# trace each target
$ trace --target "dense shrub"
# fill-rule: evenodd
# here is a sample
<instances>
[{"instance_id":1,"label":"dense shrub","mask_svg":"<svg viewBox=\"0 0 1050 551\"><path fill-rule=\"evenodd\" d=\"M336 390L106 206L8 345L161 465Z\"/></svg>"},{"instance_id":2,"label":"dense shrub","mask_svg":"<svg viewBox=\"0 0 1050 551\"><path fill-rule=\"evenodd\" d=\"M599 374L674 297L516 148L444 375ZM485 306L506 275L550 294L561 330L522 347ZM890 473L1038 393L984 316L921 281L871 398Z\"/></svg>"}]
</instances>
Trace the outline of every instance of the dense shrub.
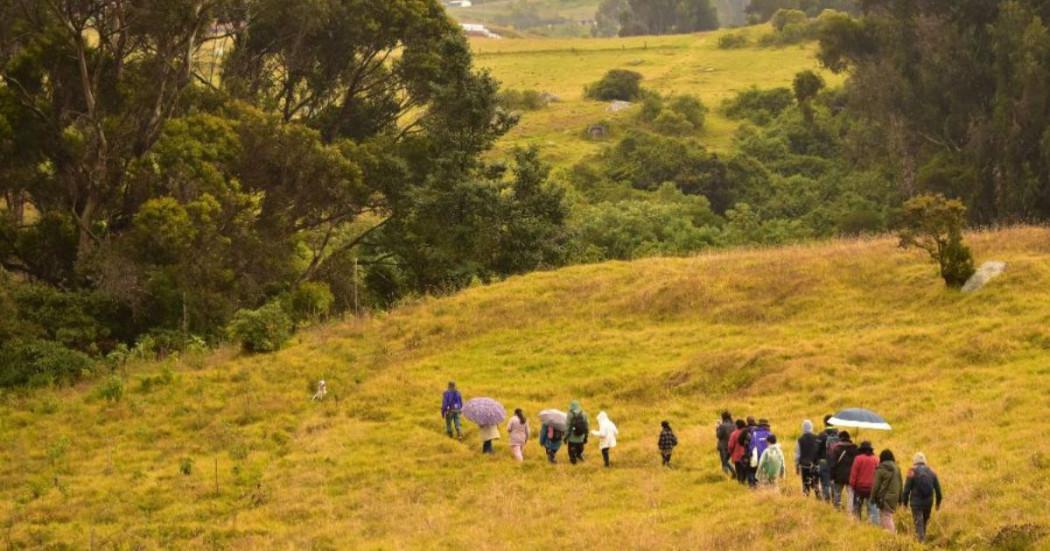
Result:
<instances>
[{"instance_id":1,"label":"dense shrub","mask_svg":"<svg viewBox=\"0 0 1050 551\"><path fill-rule=\"evenodd\" d=\"M297 287L290 295L288 301L288 308L294 321L299 322L310 320L317 320L327 316L331 309L334 301L334 296L327 284L320 282L306 282Z\"/></svg>"},{"instance_id":2,"label":"dense shrub","mask_svg":"<svg viewBox=\"0 0 1050 551\"><path fill-rule=\"evenodd\" d=\"M729 33L721 36L718 41L718 47L721 49L736 49L743 48L749 45L750 41L744 34L738 33Z\"/></svg>"},{"instance_id":3,"label":"dense shrub","mask_svg":"<svg viewBox=\"0 0 1050 551\"><path fill-rule=\"evenodd\" d=\"M673 136L683 136L702 129L705 122L707 109L699 99L694 96L686 95L665 98L655 93L646 93L638 116L641 121L649 124L651 129L662 134Z\"/></svg>"},{"instance_id":4,"label":"dense shrub","mask_svg":"<svg viewBox=\"0 0 1050 551\"><path fill-rule=\"evenodd\" d=\"M548 105L549 101L549 97L541 92L530 89L526 90L506 89L500 92L497 96L497 100L500 105L506 109L513 110L533 111L542 109Z\"/></svg>"},{"instance_id":5,"label":"dense shrub","mask_svg":"<svg viewBox=\"0 0 1050 551\"><path fill-rule=\"evenodd\" d=\"M586 87L585 96L591 99L602 101L611 101L615 100L628 101L634 101L642 95L641 82L643 78L641 74L630 70L615 69L607 72L602 79Z\"/></svg>"},{"instance_id":6,"label":"dense shrub","mask_svg":"<svg viewBox=\"0 0 1050 551\"><path fill-rule=\"evenodd\" d=\"M741 92L726 101L723 105L723 112L732 119L746 119L756 124L763 125L767 124L787 109L792 106L795 101L793 91L787 88L760 89L755 86Z\"/></svg>"},{"instance_id":7,"label":"dense shrub","mask_svg":"<svg viewBox=\"0 0 1050 551\"><path fill-rule=\"evenodd\" d=\"M0 387L31 386L47 386L55 384L69 384L90 372L93 366L92 360L84 354L67 348L56 341L35 339L12 339L0 346Z\"/></svg>"},{"instance_id":8,"label":"dense shrub","mask_svg":"<svg viewBox=\"0 0 1050 551\"><path fill-rule=\"evenodd\" d=\"M277 302L272 302L256 310L241 310L236 313L229 327L230 337L240 343L243 350L248 352L259 353L272 352L280 349L290 337L292 332L292 321L282 307Z\"/></svg>"},{"instance_id":9,"label":"dense shrub","mask_svg":"<svg viewBox=\"0 0 1050 551\"><path fill-rule=\"evenodd\" d=\"M662 134L673 136L683 136L693 132L696 128L682 114L669 110L663 110L660 114L653 122L654 129Z\"/></svg>"},{"instance_id":10,"label":"dense shrub","mask_svg":"<svg viewBox=\"0 0 1050 551\"><path fill-rule=\"evenodd\" d=\"M972 253L962 240L962 231L966 217L966 208L961 201L947 198L939 194L934 195L926 194L911 199L904 203L899 235L901 248L916 247L926 251L939 266L941 275L947 286L955 288L962 287L975 271Z\"/></svg>"},{"instance_id":11,"label":"dense shrub","mask_svg":"<svg viewBox=\"0 0 1050 551\"><path fill-rule=\"evenodd\" d=\"M774 14L770 20L771 24L776 31L783 31L788 25L794 25L805 24L809 19L804 11L793 9L779 9Z\"/></svg>"}]
</instances>

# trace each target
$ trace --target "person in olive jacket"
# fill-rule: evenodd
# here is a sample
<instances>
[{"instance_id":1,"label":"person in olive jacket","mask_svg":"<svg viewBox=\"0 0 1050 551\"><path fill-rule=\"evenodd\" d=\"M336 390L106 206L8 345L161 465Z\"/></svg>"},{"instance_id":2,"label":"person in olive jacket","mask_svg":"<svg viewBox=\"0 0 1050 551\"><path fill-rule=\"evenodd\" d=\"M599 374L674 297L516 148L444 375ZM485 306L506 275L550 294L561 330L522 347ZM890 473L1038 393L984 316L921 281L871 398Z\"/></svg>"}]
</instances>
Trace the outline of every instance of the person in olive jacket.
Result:
<instances>
[{"instance_id":1,"label":"person in olive jacket","mask_svg":"<svg viewBox=\"0 0 1050 551\"><path fill-rule=\"evenodd\" d=\"M879 509L879 516L881 527L893 534L897 534L893 518L900 500L903 489L903 482L901 472L895 461L895 457L891 450L887 449L881 452L879 458L880 462L876 472L871 497L872 501Z\"/></svg>"}]
</instances>

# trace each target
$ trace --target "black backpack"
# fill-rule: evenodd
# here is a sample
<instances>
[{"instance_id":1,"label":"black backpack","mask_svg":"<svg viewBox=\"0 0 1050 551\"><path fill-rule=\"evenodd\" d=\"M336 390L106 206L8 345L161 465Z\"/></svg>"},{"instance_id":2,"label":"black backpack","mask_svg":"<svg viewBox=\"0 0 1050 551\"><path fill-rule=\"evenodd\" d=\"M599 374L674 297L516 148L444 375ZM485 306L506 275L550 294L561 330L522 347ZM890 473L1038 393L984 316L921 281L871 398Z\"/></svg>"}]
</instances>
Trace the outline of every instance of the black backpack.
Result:
<instances>
[{"instance_id":1,"label":"black backpack","mask_svg":"<svg viewBox=\"0 0 1050 551\"><path fill-rule=\"evenodd\" d=\"M917 468L915 470L912 482L912 493L921 500L925 501L931 499L934 493L934 488L933 473L927 468Z\"/></svg>"},{"instance_id":2,"label":"black backpack","mask_svg":"<svg viewBox=\"0 0 1050 551\"><path fill-rule=\"evenodd\" d=\"M573 437L587 436L589 432L589 428L587 420L582 413L574 414L570 424L569 431Z\"/></svg>"}]
</instances>

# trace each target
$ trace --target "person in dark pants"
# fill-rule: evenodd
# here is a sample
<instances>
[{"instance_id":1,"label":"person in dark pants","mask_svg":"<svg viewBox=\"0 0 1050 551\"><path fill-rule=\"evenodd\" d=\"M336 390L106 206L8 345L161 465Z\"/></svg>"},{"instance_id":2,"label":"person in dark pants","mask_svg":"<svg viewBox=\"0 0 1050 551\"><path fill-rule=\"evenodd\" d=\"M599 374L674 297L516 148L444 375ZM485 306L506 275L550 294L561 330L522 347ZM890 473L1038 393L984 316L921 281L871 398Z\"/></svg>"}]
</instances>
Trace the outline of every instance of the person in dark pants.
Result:
<instances>
[{"instance_id":1,"label":"person in dark pants","mask_svg":"<svg viewBox=\"0 0 1050 551\"><path fill-rule=\"evenodd\" d=\"M441 412L442 416L445 421L446 431L450 439L453 435L453 426L455 429L456 437L462 440L462 433L460 416L463 406L462 396L457 389L455 382L449 382L447 390L443 393L442 408Z\"/></svg>"},{"instance_id":2,"label":"person in dark pants","mask_svg":"<svg viewBox=\"0 0 1050 551\"><path fill-rule=\"evenodd\" d=\"M853 462L859 447L851 441L850 433L842 430L839 434L839 441L829 450L829 463L834 484L833 491L833 503L837 509L842 509L844 505L848 513L852 513L853 509L852 495L850 495L849 485Z\"/></svg>"},{"instance_id":3,"label":"person in dark pants","mask_svg":"<svg viewBox=\"0 0 1050 551\"><path fill-rule=\"evenodd\" d=\"M822 496L825 501L831 503L833 498L834 490L834 486L830 464L829 452L838 442L838 433L837 429L829 424L832 415L825 415L824 420L825 430L817 437L817 446L818 468L820 480Z\"/></svg>"},{"instance_id":4,"label":"person in dark pants","mask_svg":"<svg viewBox=\"0 0 1050 551\"><path fill-rule=\"evenodd\" d=\"M737 428L732 419L730 412L724 411L721 416L721 420L716 429L717 447L723 472L732 478L736 476L735 471L730 461L729 444L730 437Z\"/></svg>"},{"instance_id":5,"label":"person in dark pants","mask_svg":"<svg viewBox=\"0 0 1050 551\"><path fill-rule=\"evenodd\" d=\"M567 430L565 436L565 442L568 446L568 451L570 463L575 464L579 461L583 461L583 452L590 433L589 422L586 414L583 410L578 400L571 402L567 416Z\"/></svg>"},{"instance_id":6,"label":"person in dark pants","mask_svg":"<svg viewBox=\"0 0 1050 551\"><path fill-rule=\"evenodd\" d=\"M819 471L818 464L818 438L813 433L813 423L807 420L802 423L803 434L798 440L795 455L795 473L801 476L803 493L807 497L811 491L820 499L820 494L818 488Z\"/></svg>"},{"instance_id":7,"label":"person in dark pants","mask_svg":"<svg viewBox=\"0 0 1050 551\"><path fill-rule=\"evenodd\" d=\"M926 456L921 452L914 455L913 466L909 471L904 487L901 503L910 506L914 519L916 538L921 543L925 542L927 529L934 507L939 511L943 499L942 490L937 476L927 464Z\"/></svg>"},{"instance_id":8,"label":"person in dark pants","mask_svg":"<svg viewBox=\"0 0 1050 551\"><path fill-rule=\"evenodd\" d=\"M736 474L736 480L743 485L747 483L748 471L748 462L747 452L749 445L749 439L750 433L746 424L743 420L736 420L737 429L731 434L729 444L730 459L734 466Z\"/></svg>"},{"instance_id":9,"label":"person in dark pants","mask_svg":"<svg viewBox=\"0 0 1050 551\"><path fill-rule=\"evenodd\" d=\"M662 429L659 436L658 445L662 458L662 465L669 468L671 467L671 459L674 448L678 445L678 441L668 421L664 420L661 424Z\"/></svg>"},{"instance_id":10,"label":"person in dark pants","mask_svg":"<svg viewBox=\"0 0 1050 551\"><path fill-rule=\"evenodd\" d=\"M563 442L564 434L553 425L544 423L541 427L540 432L540 443L546 451L549 463L556 463L556 455Z\"/></svg>"}]
</instances>

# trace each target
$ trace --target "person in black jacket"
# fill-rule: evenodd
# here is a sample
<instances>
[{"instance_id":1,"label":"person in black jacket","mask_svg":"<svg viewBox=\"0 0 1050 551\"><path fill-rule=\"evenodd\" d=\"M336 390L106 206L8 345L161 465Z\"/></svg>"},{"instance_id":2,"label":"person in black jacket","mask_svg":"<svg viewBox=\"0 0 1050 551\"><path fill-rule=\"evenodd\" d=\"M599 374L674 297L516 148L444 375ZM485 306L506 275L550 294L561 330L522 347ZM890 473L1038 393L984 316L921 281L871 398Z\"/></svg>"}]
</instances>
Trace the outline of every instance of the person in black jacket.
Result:
<instances>
[{"instance_id":1,"label":"person in black jacket","mask_svg":"<svg viewBox=\"0 0 1050 551\"><path fill-rule=\"evenodd\" d=\"M838 441L838 430L829 424L833 415L825 415L824 420L825 430L817 438L817 447L818 467L823 499L827 502L832 502L834 484L832 479L828 452Z\"/></svg>"},{"instance_id":2,"label":"person in black jacket","mask_svg":"<svg viewBox=\"0 0 1050 551\"><path fill-rule=\"evenodd\" d=\"M939 512L943 497L941 487L937 475L928 467L925 455L921 452L915 454L912 468L908 473L901 500L901 504L910 505L914 520L917 540L921 543L925 541L927 529L934 505Z\"/></svg>"},{"instance_id":3,"label":"person in black jacket","mask_svg":"<svg viewBox=\"0 0 1050 551\"><path fill-rule=\"evenodd\" d=\"M736 476L735 472L730 462L729 443L730 436L736 430L736 426L729 411L723 411L721 415L721 420L716 429L717 447L723 472L732 478Z\"/></svg>"},{"instance_id":4,"label":"person in black jacket","mask_svg":"<svg viewBox=\"0 0 1050 551\"><path fill-rule=\"evenodd\" d=\"M840 431L839 440L828 452L829 464L834 483L833 492L833 503L837 509L841 509L843 501L847 504L848 512L852 513L852 496L843 494L849 490L849 484L853 461L856 456L858 449L857 445L853 443L847 431Z\"/></svg>"},{"instance_id":5,"label":"person in black jacket","mask_svg":"<svg viewBox=\"0 0 1050 551\"><path fill-rule=\"evenodd\" d=\"M795 455L795 466L796 474L801 476L803 493L807 498L812 490L819 500L820 496L818 486L819 473L818 468L818 446L817 437L813 432L813 422L806 419L802 424L803 435L798 439Z\"/></svg>"}]
</instances>

